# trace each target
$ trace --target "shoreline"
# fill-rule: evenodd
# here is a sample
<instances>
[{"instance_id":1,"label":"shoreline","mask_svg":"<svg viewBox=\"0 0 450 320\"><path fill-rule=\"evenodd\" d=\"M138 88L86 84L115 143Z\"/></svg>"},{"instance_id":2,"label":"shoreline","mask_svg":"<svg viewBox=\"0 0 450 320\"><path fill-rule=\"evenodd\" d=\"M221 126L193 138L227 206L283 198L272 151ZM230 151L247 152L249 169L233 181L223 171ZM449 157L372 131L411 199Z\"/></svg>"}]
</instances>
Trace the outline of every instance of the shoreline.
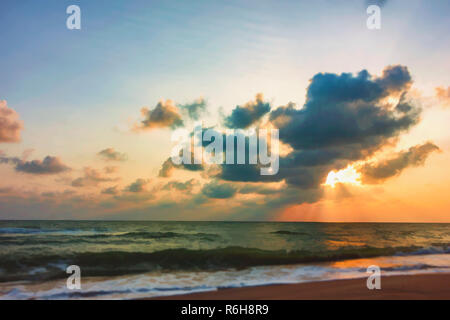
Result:
<instances>
[{"instance_id":1,"label":"shoreline","mask_svg":"<svg viewBox=\"0 0 450 320\"><path fill-rule=\"evenodd\" d=\"M450 273L440 273L436 274L427 274L384 276L381 277L381 290L369 290L366 285L367 278L334 280L312 282L293 284L280 284L219 289L215 291L211 291L177 295L156 297L145 299L143 300L337 300L419 300L423 299L450 300Z\"/></svg>"}]
</instances>

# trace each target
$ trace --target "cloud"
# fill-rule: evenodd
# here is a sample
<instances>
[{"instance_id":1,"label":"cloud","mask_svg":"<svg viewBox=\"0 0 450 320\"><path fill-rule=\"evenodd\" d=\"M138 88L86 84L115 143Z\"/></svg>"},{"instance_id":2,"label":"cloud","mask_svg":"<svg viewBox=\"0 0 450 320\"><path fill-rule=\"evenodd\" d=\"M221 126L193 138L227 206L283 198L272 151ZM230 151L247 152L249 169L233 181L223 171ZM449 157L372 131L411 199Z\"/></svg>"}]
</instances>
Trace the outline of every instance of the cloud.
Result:
<instances>
[{"instance_id":1,"label":"cloud","mask_svg":"<svg viewBox=\"0 0 450 320\"><path fill-rule=\"evenodd\" d=\"M190 193L197 184L198 186L199 182L198 181L194 179L191 179L185 182L171 181L164 186L163 189L164 190L175 190L182 191Z\"/></svg>"},{"instance_id":2,"label":"cloud","mask_svg":"<svg viewBox=\"0 0 450 320\"><path fill-rule=\"evenodd\" d=\"M137 125L135 127L136 130L142 130L158 128L163 128L168 127L173 129L179 127L183 126L183 121L180 114L178 109L172 100L161 100L154 109L150 110L146 108L141 109L141 113L145 118Z\"/></svg>"},{"instance_id":3,"label":"cloud","mask_svg":"<svg viewBox=\"0 0 450 320\"><path fill-rule=\"evenodd\" d=\"M101 183L106 182L118 181L118 178L111 178L103 174L99 171L95 169L89 167L85 167L83 170L85 175L72 181L72 186L77 187L89 187L96 186Z\"/></svg>"},{"instance_id":4,"label":"cloud","mask_svg":"<svg viewBox=\"0 0 450 320\"><path fill-rule=\"evenodd\" d=\"M318 187L330 170L343 168L353 161L367 158L375 152L419 122L421 110L407 100L405 93L411 85L411 77L407 68L403 66L389 66L383 70L382 77L374 77L364 70L355 75L348 73L339 74L323 73L316 74L311 80L307 93L307 99L303 108L297 109L291 104L272 111L270 115L270 121L279 128L280 140L291 147L293 151L288 155L280 159L280 170L279 177L285 178L288 183L303 187ZM389 108L385 102L385 98L392 95L401 97L397 107Z\"/></svg>"},{"instance_id":5,"label":"cloud","mask_svg":"<svg viewBox=\"0 0 450 320\"><path fill-rule=\"evenodd\" d=\"M252 194L267 195L271 195L279 193L282 190L263 186L265 185L255 184L247 184L245 185L239 189L239 193L244 194Z\"/></svg>"},{"instance_id":6,"label":"cloud","mask_svg":"<svg viewBox=\"0 0 450 320\"><path fill-rule=\"evenodd\" d=\"M225 118L224 122L226 127L239 129L247 128L255 123L259 120L266 114L270 111L270 105L268 102L264 102L263 94L260 93L256 95L255 101L251 101L242 106L236 106L236 107L229 116Z\"/></svg>"},{"instance_id":7,"label":"cloud","mask_svg":"<svg viewBox=\"0 0 450 320\"><path fill-rule=\"evenodd\" d=\"M409 89L412 83L412 79L407 67L398 65L396 66L388 66L384 69L381 77L373 77L365 70L360 71L356 76L350 73L335 74L331 73L317 73L311 80L307 93L307 101L305 107L308 108L322 106L322 109L326 108L329 104L334 103L340 104L360 101L361 102L372 103L376 102L392 93L401 93Z\"/></svg>"},{"instance_id":8,"label":"cloud","mask_svg":"<svg viewBox=\"0 0 450 320\"><path fill-rule=\"evenodd\" d=\"M397 65L391 66L386 67L383 71L382 76L373 81L378 84L383 88L386 93L401 92L410 88L412 83L412 78L407 67L405 66Z\"/></svg>"},{"instance_id":9,"label":"cloud","mask_svg":"<svg viewBox=\"0 0 450 320\"><path fill-rule=\"evenodd\" d=\"M117 173L115 172L117 172L119 168L116 166L107 166L104 168L104 172L107 174Z\"/></svg>"},{"instance_id":10,"label":"cloud","mask_svg":"<svg viewBox=\"0 0 450 320\"><path fill-rule=\"evenodd\" d=\"M66 190L62 192L45 192L41 193L42 196L47 198L51 198L60 199L63 197L74 195L76 193L72 190Z\"/></svg>"},{"instance_id":11,"label":"cloud","mask_svg":"<svg viewBox=\"0 0 450 320\"><path fill-rule=\"evenodd\" d=\"M183 164L177 165L173 164L172 160L173 159L169 158L164 161L164 162L159 172L158 176L166 178L167 177L171 177L173 172L173 169L177 168L184 169L190 171L202 171L205 167L201 164L194 164L192 158L191 160L192 164L187 164L181 163Z\"/></svg>"},{"instance_id":12,"label":"cloud","mask_svg":"<svg viewBox=\"0 0 450 320\"><path fill-rule=\"evenodd\" d=\"M187 113L188 117L194 120L198 120L199 119L201 114L205 112L207 106L206 101L202 98L200 98L195 101L191 103L178 105L178 108L183 112Z\"/></svg>"},{"instance_id":13,"label":"cloud","mask_svg":"<svg viewBox=\"0 0 450 320\"><path fill-rule=\"evenodd\" d=\"M171 158L167 158L169 159L165 160L161 167L161 168L158 175L160 177L170 177L172 173L174 166L173 162L172 162Z\"/></svg>"},{"instance_id":14,"label":"cloud","mask_svg":"<svg viewBox=\"0 0 450 320\"><path fill-rule=\"evenodd\" d=\"M114 148L107 148L97 153L97 155L101 158L106 161L125 161L129 158L128 157L126 153L121 153L117 151L114 150Z\"/></svg>"},{"instance_id":15,"label":"cloud","mask_svg":"<svg viewBox=\"0 0 450 320\"><path fill-rule=\"evenodd\" d=\"M25 161L21 160L16 163L15 170L19 172L23 172L25 173L42 175L47 174L56 174L71 170L71 169L62 162L59 157L46 156L42 161L40 160Z\"/></svg>"},{"instance_id":16,"label":"cloud","mask_svg":"<svg viewBox=\"0 0 450 320\"><path fill-rule=\"evenodd\" d=\"M174 166L170 158L163 163L159 173L160 177L170 177L176 168L194 171L203 170L201 178L212 179L202 186L194 179L182 182L172 181L160 185L165 197L156 196L156 188L149 191L150 180L138 179L124 188L116 186L101 189L102 194L114 195L109 197L96 194L79 205L77 197L71 197L64 205L73 203L76 207L73 212L83 207L95 216L111 214L120 217L149 218L158 217L179 219L181 213L191 218L217 218L231 220L259 220L275 218L280 209L303 203L315 203L324 197L323 184L330 170L340 170L351 164L365 162L364 167L359 168L367 183L377 182L396 175L406 168L424 163L427 156L438 147L430 143L400 152L391 158L374 163L367 161L387 145L393 146L400 137L420 121L421 109L411 100L410 89L413 80L405 66L389 66L379 76L371 75L364 70L356 74L348 73L337 74L321 73L314 75L309 84L305 103L301 107L291 103L271 110L270 104L263 102L262 95L246 105L236 107L226 120L230 127L241 128L264 121L268 118L268 127L274 126L280 130L280 140L287 150L280 158L280 170L275 176L261 176L259 165L219 165L215 166L189 165ZM188 107L161 102L160 108L166 110L160 112L168 117L158 117L152 115L155 110L144 112L145 118L140 125L140 129L161 127L175 127L183 123L180 114L189 115ZM99 172L94 170L78 179L81 185L90 185L114 180L106 174L115 171L103 168ZM0 156L0 162L16 164L25 160ZM233 199L227 202L227 206L217 206L215 199ZM349 195L348 189L338 190L340 198ZM50 212L58 212L68 210L62 206ZM391 98L399 99L399 103L393 106ZM16 201L21 208L25 208L20 201ZM176 125L173 119L181 120ZM5 210L11 207L3 206Z\"/></svg>"},{"instance_id":17,"label":"cloud","mask_svg":"<svg viewBox=\"0 0 450 320\"><path fill-rule=\"evenodd\" d=\"M293 103L273 109L269 115L269 122L279 130L280 141L291 150L289 154L280 157L280 170L275 176L261 176L259 165L230 165L224 164L210 177L227 181L244 182L278 182L283 180L291 187L306 189L320 189L330 171L343 169L353 162L367 159L386 145L395 143L399 136L406 132L420 121L421 109L410 100L407 93L412 84L412 78L406 66L387 66L380 77L372 76L365 69L356 74L348 73L337 74L329 73L318 73L311 79L307 92L306 101L302 108L298 108ZM241 118L238 112L228 117L227 121L235 123ZM165 163L160 173L167 175L171 169L169 164ZM398 105L392 106L387 101L390 96L399 100ZM262 103L262 95L251 105L255 106ZM246 124L251 123L255 117L250 117ZM242 123L233 127L246 127ZM246 149L248 153L248 141L246 137Z\"/></svg>"},{"instance_id":18,"label":"cloud","mask_svg":"<svg viewBox=\"0 0 450 320\"><path fill-rule=\"evenodd\" d=\"M37 160L27 161L27 158L31 155L32 149L30 149L23 152L22 158L16 157L7 157L4 153L0 153L0 164L10 164L14 165L15 171L24 173L40 175L44 175L57 174L71 170L71 168L64 164L59 157L47 156L42 160Z\"/></svg>"},{"instance_id":19,"label":"cloud","mask_svg":"<svg viewBox=\"0 0 450 320\"><path fill-rule=\"evenodd\" d=\"M0 164L17 164L21 161L23 161L20 158L16 157L9 157L3 154L5 153L3 151L1 155L0 153Z\"/></svg>"},{"instance_id":20,"label":"cloud","mask_svg":"<svg viewBox=\"0 0 450 320\"><path fill-rule=\"evenodd\" d=\"M230 165L224 164L208 177L224 181L264 183L285 181L287 190L300 188L305 196L297 197L293 191L292 196L286 197L282 205L287 205L290 200L298 203L316 201L321 194L322 185L330 171L343 169L353 162L367 159L386 145L395 143L398 137L420 121L421 109L409 100L407 93L412 83L412 79L407 68L403 66L387 66L380 77L373 76L364 70L355 75L350 73L337 74L325 73L316 74L312 79L308 88L306 102L302 108L298 108L293 103L273 109L269 115L269 120L279 131L280 141L291 150L288 154L280 157L280 169L276 175L264 176L260 175L260 165ZM394 106L387 104L387 97L399 98L398 104ZM242 193L249 193L253 191L244 188ZM248 152L248 139L246 139L246 152ZM262 188L263 192L270 194L269 190ZM275 198L274 203L280 203Z\"/></svg>"},{"instance_id":21,"label":"cloud","mask_svg":"<svg viewBox=\"0 0 450 320\"><path fill-rule=\"evenodd\" d=\"M202 193L206 196L210 198L220 199L224 199L233 197L237 191L237 190L233 185L225 183L220 183L216 181L214 181L204 185L202 189Z\"/></svg>"},{"instance_id":22,"label":"cloud","mask_svg":"<svg viewBox=\"0 0 450 320\"><path fill-rule=\"evenodd\" d=\"M0 143L5 142L19 142L21 137L21 131L23 128L23 124L18 115L15 111L7 106L7 102L4 100L0 100Z\"/></svg>"},{"instance_id":23,"label":"cloud","mask_svg":"<svg viewBox=\"0 0 450 320\"><path fill-rule=\"evenodd\" d=\"M388 178L399 175L405 168L423 165L430 154L435 151L440 151L439 147L430 142L424 143L426 144L414 146L405 151L398 152L394 157L374 163L366 163L358 170L360 171L363 183L378 183Z\"/></svg>"},{"instance_id":24,"label":"cloud","mask_svg":"<svg viewBox=\"0 0 450 320\"><path fill-rule=\"evenodd\" d=\"M436 94L437 99L442 102L444 106L450 106L450 86L446 88L444 87L439 87L435 88Z\"/></svg>"},{"instance_id":25,"label":"cloud","mask_svg":"<svg viewBox=\"0 0 450 320\"><path fill-rule=\"evenodd\" d=\"M151 180L138 178L135 182L134 182L127 186L124 191L126 191L134 193L138 193L142 192L146 190L146 187L150 181Z\"/></svg>"},{"instance_id":26,"label":"cloud","mask_svg":"<svg viewBox=\"0 0 450 320\"><path fill-rule=\"evenodd\" d=\"M117 186L112 186L114 187L109 187L102 190L102 194L112 195L116 195L120 192L119 191Z\"/></svg>"}]
</instances>

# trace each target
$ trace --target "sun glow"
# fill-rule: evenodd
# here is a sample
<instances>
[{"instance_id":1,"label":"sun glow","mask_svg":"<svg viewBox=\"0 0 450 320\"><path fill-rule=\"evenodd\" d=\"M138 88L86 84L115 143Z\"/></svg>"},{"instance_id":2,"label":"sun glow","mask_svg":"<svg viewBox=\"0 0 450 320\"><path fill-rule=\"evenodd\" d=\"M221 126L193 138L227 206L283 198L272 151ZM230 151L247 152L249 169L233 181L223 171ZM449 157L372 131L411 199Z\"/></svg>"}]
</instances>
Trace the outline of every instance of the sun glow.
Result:
<instances>
[{"instance_id":1,"label":"sun glow","mask_svg":"<svg viewBox=\"0 0 450 320\"><path fill-rule=\"evenodd\" d=\"M324 185L333 187L334 188L337 183L343 183L357 185L361 185L360 177L361 179L360 173L357 172L353 166L348 166L348 167L339 171L335 172L336 171L331 171L328 175L326 181Z\"/></svg>"}]
</instances>

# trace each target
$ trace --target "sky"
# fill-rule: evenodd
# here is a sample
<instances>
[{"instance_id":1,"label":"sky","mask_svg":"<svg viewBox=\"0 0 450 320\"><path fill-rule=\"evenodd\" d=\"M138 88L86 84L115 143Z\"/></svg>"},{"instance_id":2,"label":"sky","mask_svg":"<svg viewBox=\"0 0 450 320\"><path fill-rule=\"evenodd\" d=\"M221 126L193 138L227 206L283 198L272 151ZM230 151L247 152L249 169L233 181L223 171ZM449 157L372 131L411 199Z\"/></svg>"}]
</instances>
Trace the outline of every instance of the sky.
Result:
<instances>
[{"instance_id":1,"label":"sky","mask_svg":"<svg viewBox=\"0 0 450 320\"><path fill-rule=\"evenodd\" d=\"M450 78L449 1L352 0L348 1L249 1L52 1L5 0L0 3L0 149L0 219L234 220L269 221L403 222L450 222L450 200L447 195L450 182ZM192 131L196 120L226 136L226 129L279 129L280 166L276 175L260 176L259 165L175 165L169 161L173 147L172 134L181 128ZM367 7L375 3L381 8L381 29L371 30L366 27ZM66 7L76 4L81 9L81 29L68 30Z\"/></svg>"}]
</instances>

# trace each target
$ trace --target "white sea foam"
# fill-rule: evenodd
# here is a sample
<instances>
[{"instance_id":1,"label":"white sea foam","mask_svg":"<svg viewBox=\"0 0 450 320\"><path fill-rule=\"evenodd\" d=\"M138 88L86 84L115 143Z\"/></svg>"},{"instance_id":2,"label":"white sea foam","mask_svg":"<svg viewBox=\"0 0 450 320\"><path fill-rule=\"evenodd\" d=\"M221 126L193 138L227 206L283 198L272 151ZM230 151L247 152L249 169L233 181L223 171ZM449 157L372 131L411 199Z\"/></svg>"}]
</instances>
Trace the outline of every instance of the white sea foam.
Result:
<instances>
[{"instance_id":1,"label":"white sea foam","mask_svg":"<svg viewBox=\"0 0 450 320\"><path fill-rule=\"evenodd\" d=\"M94 277L83 279L81 291L72 291L67 289L63 280L53 281L42 284L8 283L0 285L0 299L131 299L147 297L165 296L216 290L220 288L233 288L251 286L277 284L287 284L342 279L363 278L367 277L366 269L368 265L375 264L380 266L383 276L445 272L450 272L450 255L446 254L432 255L397 256L350 260L332 263L275 266L253 267L240 270L232 270L209 272L192 272L152 273L115 277L106 279Z\"/></svg>"}]
</instances>

